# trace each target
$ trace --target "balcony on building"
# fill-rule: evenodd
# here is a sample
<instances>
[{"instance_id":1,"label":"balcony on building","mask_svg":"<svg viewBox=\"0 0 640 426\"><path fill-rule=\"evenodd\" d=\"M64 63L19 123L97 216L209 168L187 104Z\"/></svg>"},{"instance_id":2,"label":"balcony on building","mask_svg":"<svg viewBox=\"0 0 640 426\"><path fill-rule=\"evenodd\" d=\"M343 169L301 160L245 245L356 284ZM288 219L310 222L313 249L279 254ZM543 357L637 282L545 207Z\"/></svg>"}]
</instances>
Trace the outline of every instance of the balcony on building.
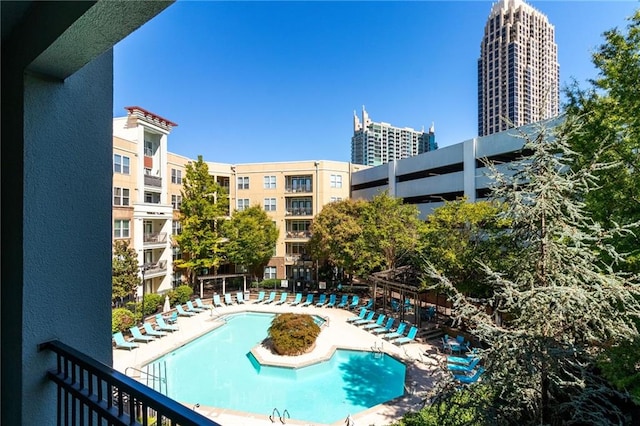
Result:
<instances>
[{"instance_id":1,"label":"balcony on building","mask_svg":"<svg viewBox=\"0 0 640 426\"><path fill-rule=\"evenodd\" d=\"M293 198L287 199L286 206L286 216L313 216L312 197L299 197L297 198Z\"/></svg>"},{"instance_id":2,"label":"balcony on building","mask_svg":"<svg viewBox=\"0 0 640 426\"><path fill-rule=\"evenodd\" d=\"M313 193L313 183L312 175L302 175L300 176L287 176L285 183L285 194Z\"/></svg>"},{"instance_id":3,"label":"balcony on building","mask_svg":"<svg viewBox=\"0 0 640 426\"><path fill-rule=\"evenodd\" d=\"M145 246L162 245L162 246L166 245L167 239L167 232L157 232L155 233L145 233L143 236L143 242Z\"/></svg>"}]
</instances>

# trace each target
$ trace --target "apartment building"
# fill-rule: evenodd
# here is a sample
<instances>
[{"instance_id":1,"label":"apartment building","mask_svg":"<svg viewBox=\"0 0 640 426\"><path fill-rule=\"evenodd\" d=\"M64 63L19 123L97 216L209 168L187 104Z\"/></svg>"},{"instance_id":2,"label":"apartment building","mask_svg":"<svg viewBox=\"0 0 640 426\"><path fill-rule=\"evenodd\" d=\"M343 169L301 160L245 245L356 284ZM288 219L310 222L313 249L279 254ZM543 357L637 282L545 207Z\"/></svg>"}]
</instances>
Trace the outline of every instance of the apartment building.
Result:
<instances>
[{"instance_id":1,"label":"apartment building","mask_svg":"<svg viewBox=\"0 0 640 426\"><path fill-rule=\"evenodd\" d=\"M138 289L138 298L145 293L163 293L173 288L173 252L171 235L175 231L173 219L180 202L180 189L184 166L188 160L168 153L167 148L168 135L177 124L137 106L125 107L128 115L113 119L113 240L123 239L128 241L137 254L144 286Z\"/></svg>"},{"instance_id":2,"label":"apartment building","mask_svg":"<svg viewBox=\"0 0 640 426\"><path fill-rule=\"evenodd\" d=\"M357 171L368 167L345 162L319 160L312 161L236 164L208 163L209 171L221 185L228 187L230 209L240 211L251 206L258 205L264 209L274 222L280 231L274 255L264 271L264 278L290 279L297 281L308 281L316 279L316 267L307 252L307 243L311 236L310 230L314 218L326 204L349 198L351 176Z\"/></svg>"},{"instance_id":3,"label":"apartment building","mask_svg":"<svg viewBox=\"0 0 640 426\"><path fill-rule=\"evenodd\" d=\"M522 0L501 0L493 4L485 27L478 62L478 135L483 136L558 116L560 105L560 89L559 68L555 38L555 29L546 16Z\"/></svg>"},{"instance_id":4,"label":"apartment building","mask_svg":"<svg viewBox=\"0 0 640 426\"><path fill-rule=\"evenodd\" d=\"M408 127L400 128L384 122L372 122L363 105L362 110L362 122L354 110L353 125L354 132L351 144L351 159L354 164L377 166L395 160L406 158L437 149L434 126L430 127L429 131L418 131Z\"/></svg>"}]
</instances>

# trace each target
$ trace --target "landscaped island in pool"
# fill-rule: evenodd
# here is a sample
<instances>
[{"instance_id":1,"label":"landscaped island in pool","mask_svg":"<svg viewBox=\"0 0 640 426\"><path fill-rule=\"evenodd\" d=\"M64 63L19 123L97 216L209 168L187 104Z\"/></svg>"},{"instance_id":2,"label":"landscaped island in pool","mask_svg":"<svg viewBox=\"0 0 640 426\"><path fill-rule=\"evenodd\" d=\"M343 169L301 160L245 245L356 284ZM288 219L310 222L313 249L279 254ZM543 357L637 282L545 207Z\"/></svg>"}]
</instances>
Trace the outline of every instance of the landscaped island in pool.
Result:
<instances>
[{"instance_id":1,"label":"landscaped island in pool","mask_svg":"<svg viewBox=\"0 0 640 426\"><path fill-rule=\"evenodd\" d=\"M227 317L227 323L192 342L160 358L147 367L166 379L160 385L151 379L148 384L172 398L183 403L223 408L268 416L276 409L282 414L286 408L291 418L310 422L331 423L344 419L348 416L403 395L406 368L401 362L385 354L348 350L337 350L329 361L324 362L297 369L260 365L249 351L257 345L267 336L267 330L274 315L262 313L244 313Z\"/></svg>"}]
</instances>

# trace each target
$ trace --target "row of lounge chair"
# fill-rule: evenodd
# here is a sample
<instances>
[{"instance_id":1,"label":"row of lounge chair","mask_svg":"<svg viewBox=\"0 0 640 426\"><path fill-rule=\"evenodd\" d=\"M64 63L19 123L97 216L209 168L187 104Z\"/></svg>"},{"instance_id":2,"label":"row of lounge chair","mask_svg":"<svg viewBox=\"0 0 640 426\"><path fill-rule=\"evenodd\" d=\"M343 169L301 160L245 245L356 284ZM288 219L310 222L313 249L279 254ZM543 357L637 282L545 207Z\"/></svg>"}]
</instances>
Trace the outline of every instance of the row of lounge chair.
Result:
<instances>
[{"instance_id":1,"label":"row of lounge chair","mask_svg":"<svg viewBox=\"0 0 640 426\"><path fill-rule=\"evenodd\" d=\"M349 302L349 295L344 294L338 302L336 294L321 294L317 302L314 300L316 296L312 293L308 293L304 302L302 293L296 293L294 300L289 303L290 306L297 306L304 307L311 306L331 308L338 307L336 308L352 309L357 308L360 302L358 294L353 296L351 302ZM282 305L286 303L289 295L286 291L280 294L280 299L276 302L277 292L271 291L268 298L266 298L266 291L260 291L256 300L252 301L255 303Z\"/></svg>"},{"instance_id":2,"label":"row of lounge chair","mask_svg":"<svg viewBox=\"0 0 640 426\"><path fill-rule=\"evenodd\" d=\"M164 336L170 332L174 332L179 330L177 323L178 316L190 317L213 308L213 305L204 304L200 298L195 298L195 306L193 301L186 301L186 309L180 304L175 305L176 311L166 318L161 314L155 314L155 326L148 322L143 322L144 335L138 326L131 327L129 331L132 337L128 341L122 332L118 332L112 335L117 349L126 349L130 350L138 347L138 342L148 343Z\"/></svg>"},{"instance_id":3,"label":"row of lounge chair","mask_svg":"<svg viewBox=\"0 0 640 426\"><path fill-rule=\"evenodd\" d=\"M401 321L396 329L392 328L396 319L392 317L388 317L383 313L378 314L376 321L373 318L376 312L362 307L358 316L348 318L347 321L356 326L363 326L364 329L374 334L397 345L401 345L407 343L414 342L418 331L417 326L410 326L408 333L405 335L404 333L408 324Z\"/></svg>"},{"instance_id":4,"label":"row of lounge chair","mask_svg":"<svg viewBox=\"0 0 640 426\"><path fill-rule=\"evenodd\" d=\"M483 367L479 366L480 361L480 357L473 353L472 356L465 357L451 356L447 356L447 370L450 371L454 379L462 384L469 384L477 382L484 371Z\"/></svg>"}]
</instances>

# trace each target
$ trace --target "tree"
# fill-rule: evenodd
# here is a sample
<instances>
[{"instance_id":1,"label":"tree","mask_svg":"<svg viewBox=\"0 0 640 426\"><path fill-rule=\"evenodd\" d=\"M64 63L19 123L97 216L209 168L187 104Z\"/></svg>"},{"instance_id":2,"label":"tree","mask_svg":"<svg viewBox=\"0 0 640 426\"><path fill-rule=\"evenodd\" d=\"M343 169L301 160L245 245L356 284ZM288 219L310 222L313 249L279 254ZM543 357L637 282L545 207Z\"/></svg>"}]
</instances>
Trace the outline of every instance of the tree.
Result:
<instances>
[{"instance_id":1,"label":"tree","mask_svg":"<svg viewBox=\"0 0 640 426\"><path fill-rule=\"evenodd\" d=\"M479 407L501 423L551 424L566 421L587 424L623 421L623 414L615 405L614 398L620 395L597 373L596 360L606 348L619 342L632 340L639 335L633 320L640 314L638 284L601 261L600 252L606 252L609 259L620 259L614 248L605 242L613 232L625 233L627 228L606 231L585 213L583 200L596 183L594 173L609 167L600 163L583 164L569 147L568 139L577 129L574 121L570 119L553 130L542 127L533 140L523 133L525 147L534 154L515 164L516 173L508 177L490 166L495 184L493 197L505 202L504 218L510 222L511 253L518 261L513 271L496 271L485 265L483 271L492 287L496 306L505 321L498 322L480 305L469 299L432 266L427 268L426 280L436 280L436 287L447 292L454 303L454 321L463 323L488 346L480 354L487 368L482 381L493 390L493 402ZM453 387L443 393L440 398L450 397L455 391Z\"/></svg>"},{"instance_id":2,"label":"tree","mask_svg":"<svg viewBox=\"0 0 640 426\"><path fill-rule=\"evenodd\" d=\"M412 253L419 241L419 237L423 223L419 218L419 211L415 205L403 204L402 199L390 196L386 191L376 196L366 204L362 212L361 221L362 233L356 244L356 270L359 275L365 276L376 270L382 270L393 269L402 262L409 262Z\"/></svg>"},{"instance_id":3,"label":"tree","mask_svg":"<svg viewBox=\"0 0 640 426\"><path fill-rule=\"evenodd\" d=\"M203 269L211 269L215 271L225 260L222 237L220 231L220 226L228 210L228 197L222 188L209 173L207 164L203 161L202 156L198 156L198 161L186 164L186 175L183 180L182 201L180 209L182 233L174 237L186 258L174 261L177 267L186 269L189 280L193 285L196 275Z\"/></svg>"},{"instance_id":4,"label":"tree","mask_svg":"<svg viewBox=\"0 0 640 426\"><path fill-rule=\"evenodd\" d=\"M275 224L260 206L253 206L241 211L234 211L230 220L223 223L223 233L227 240L225 248L229 261L247 268L254 277L262 277L264 273L264 268L269 262L274 253L279 232Z\"/></svg>"},{"instance_id":5,"label":"tree","mask_svg":"<svg viewBox=\"0 0 640 426\"><path fill-rule=\"evenodd\" d=\"M360 218L365 205L364 201L357 201L349 199L326 204L320 213L315 217L311 227L311 236L308 246L311 254L314 259L321 261L342 269L346 274L351 275L355 272L358 254L357 242L362 233Z\"/></svg>"},{"instance_id":6,"label":"tree","mask_svg":"<svg viewBox=\"0 0 640 426\"><path fill-rule=\"evenodd\" d=\"M488 288L483 282L483 275L477 266L482 261L491 265L504 264L506 259L504 234L503 230L509 223L498 216L504 206L500 203L485 201L469 202L465 199L448 202L435 209L427 218L421 237L419 261L427 261L448 278L461 292L469 292L476 296L489 296Z\"/></svg>"},{"instance_id":7,"label":"tree","mask_svg":"<svg viewBox=\"0 0 640 426\"><path fill-rule=\"evenodd\" d=\"M586 207L594 219L606 227L635 222L640 219L640 118L640 9L630 18L627 34L615 29L604 33L605 42L593 53L593 62L599 73L598 78L590 80L591 87L583 91L575 82L565 91L568 99L567 114L576 119L580 119L582 130L570 136L572 148L581 154L582 162L588 163L598 156L601 161L616 162L618 167L597 173L599 187L585 196ZM625 234L612 242L620 252L628 253L626 261L616 267L636 273L640 273L640 237L636 234Z\"/></svg>"},{"instance_id":8,"label":"tree","mask_svg":"<svg viewBox=\"0 0 640 426\"><path fill-rule=\"evenodd\" d=\"M128 296L135 296L136 289L141 284L141 280L138 274L139 267L135 250L129 246L128 241L122 240L116 240L114 244L114 250L112 262L112 300L122 302L122 299Z\"/></svg>"}]
</instances>

